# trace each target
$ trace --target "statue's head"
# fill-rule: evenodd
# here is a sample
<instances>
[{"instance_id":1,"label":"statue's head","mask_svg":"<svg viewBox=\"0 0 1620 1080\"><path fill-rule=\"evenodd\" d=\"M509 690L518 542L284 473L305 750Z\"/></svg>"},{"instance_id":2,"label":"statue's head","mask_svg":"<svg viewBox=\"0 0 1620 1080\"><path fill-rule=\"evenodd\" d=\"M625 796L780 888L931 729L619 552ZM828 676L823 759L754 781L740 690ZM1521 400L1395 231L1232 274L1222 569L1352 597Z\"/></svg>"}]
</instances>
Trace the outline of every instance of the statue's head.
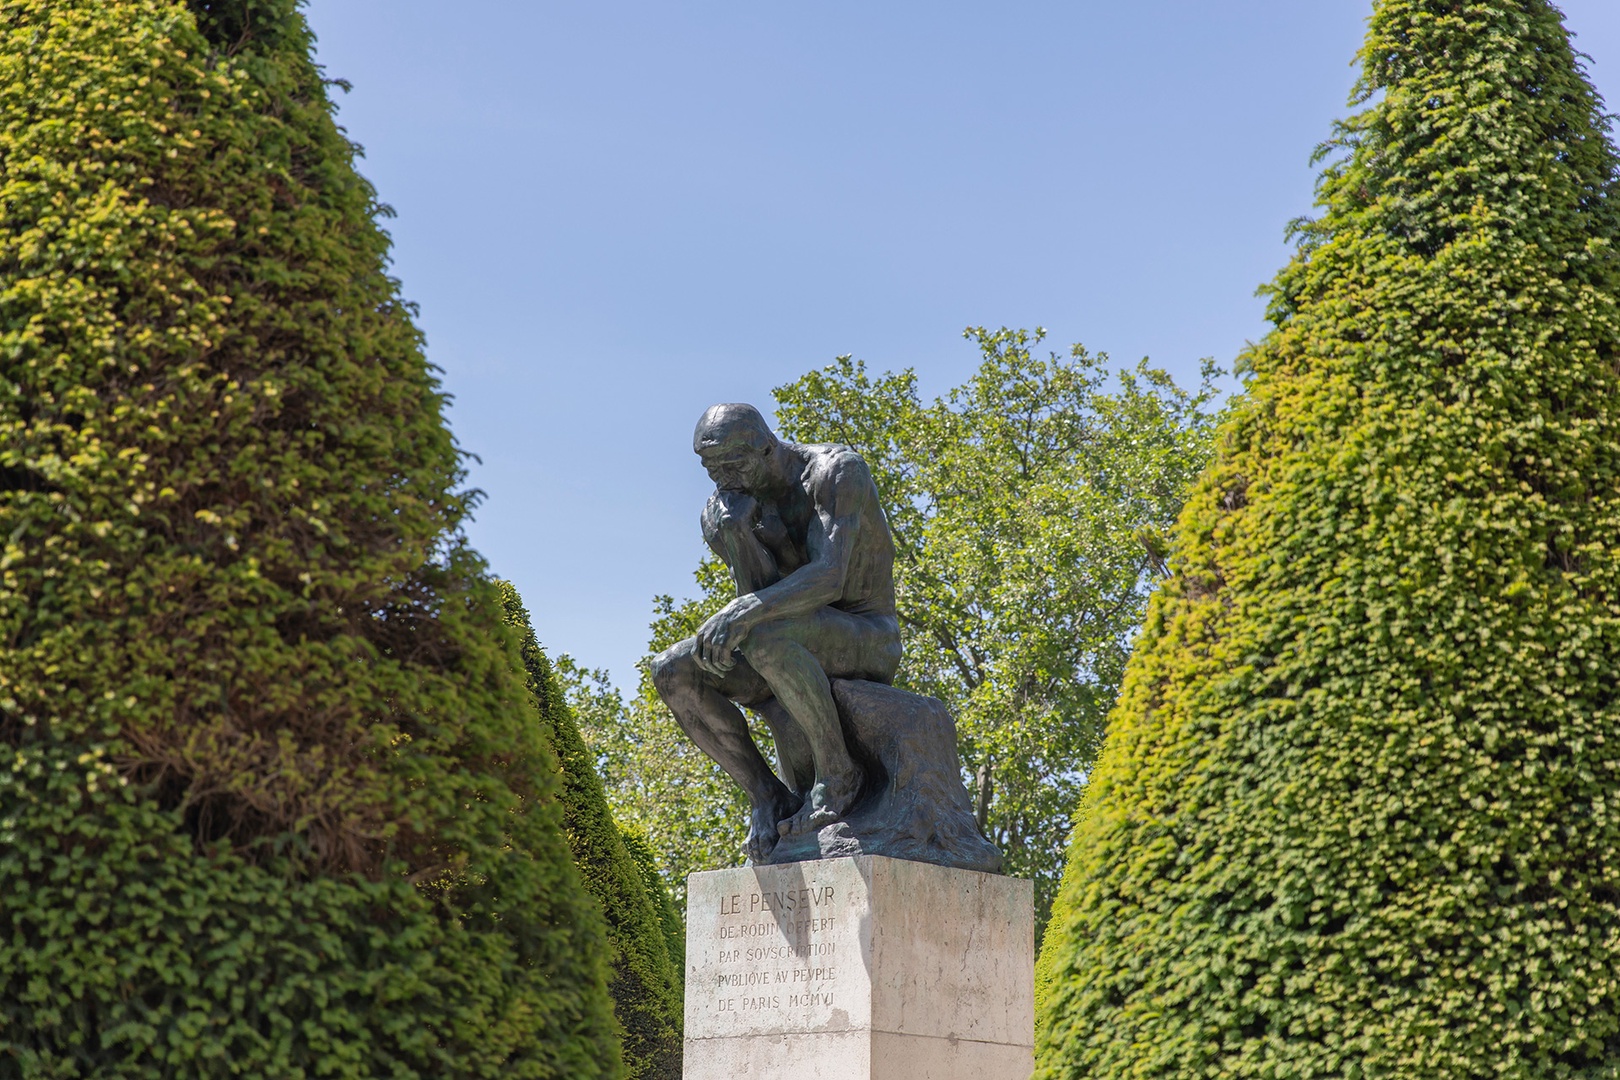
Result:
<instances>
[{"instance_id":1,"label":"statue's head","mask_svg":"<svg viewBox=\"0 0 1620 1080\"><path fill-rule=\"evenodd\" d=\"M719 488L748 493L760 491L769 482L771 458L778 441L757 409L746 403L715 404L705 411L694 432L693 447L702 460L704 467Z\"/></svg>"}]
</instances>

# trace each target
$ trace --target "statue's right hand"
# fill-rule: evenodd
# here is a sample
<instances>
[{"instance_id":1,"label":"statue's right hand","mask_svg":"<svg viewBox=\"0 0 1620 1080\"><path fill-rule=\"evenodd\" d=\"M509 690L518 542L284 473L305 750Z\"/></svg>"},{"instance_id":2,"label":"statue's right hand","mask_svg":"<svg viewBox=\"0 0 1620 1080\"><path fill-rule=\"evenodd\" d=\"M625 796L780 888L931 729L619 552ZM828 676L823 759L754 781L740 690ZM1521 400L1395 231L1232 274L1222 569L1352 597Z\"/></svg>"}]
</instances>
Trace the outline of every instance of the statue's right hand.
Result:
<instances>
[{"instance_id":1,"label":"statue's right hand","mask_svg":"<svg viewBox=\"0 0 1620 1080\"><path fill-rule=\"evenodd\" d=\"M697 655L698 667L713 675L723 675L737 665L737 660L731 653L731 649L703 640L703 631L698 631L698 648Z\"/></svg>"},{"instance_id":2,"label":"statue's right hand","mask_svg":"<svg viewBox=\"0 0 1620 1080\"><path fill-rule=\"evenodd\" d=\"M696 634L696 657L699 667L714 675L724 675L736 666L735 650L741 646L748 633L749 625L747 613L758 608L758 601L750 596L734 600L704 622Z\"/></svg>"},{"instance_id":3,"label":"statue's right hand","mask_svg":"<svg viewBox=\"0 0 1620 1080\"><path fill-rule=\"evenodd\" d=\"M758 517L759 507L757 501L751 496L738 492L715 490L706 504L701 518L703 534L706 541L712 543L727 531L736 530L747 531Z\"/></svg>"},{"instance_id":4,"label":"statue's right hand","mask_svg":"<svg viewBox=\"0 0 1620 1080\"><path fill-rule=\"evenodd\" d=\"M701 649L697 656L697 662L700 669L717 677L722 677L731 671L735 666L735 657L728 657L723 660L706 658Z\"/></svg>"}]
</instances>

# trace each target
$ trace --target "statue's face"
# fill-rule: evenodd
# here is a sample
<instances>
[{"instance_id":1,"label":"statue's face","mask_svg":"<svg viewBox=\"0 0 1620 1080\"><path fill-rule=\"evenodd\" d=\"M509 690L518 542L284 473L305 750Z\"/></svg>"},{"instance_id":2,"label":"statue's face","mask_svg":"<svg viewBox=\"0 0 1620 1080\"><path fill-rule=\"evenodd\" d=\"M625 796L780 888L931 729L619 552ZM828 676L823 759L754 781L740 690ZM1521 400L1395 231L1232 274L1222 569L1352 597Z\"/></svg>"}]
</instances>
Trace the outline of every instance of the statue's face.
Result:
<instances>
[{"instance_id":1,"label":"statue's face","mask_svg":"<svg viewBox=\"0 0 1620 1080\"><path fill-rule=\"evenodd\" d=\"M704 467L718 489L754 495L766 487L768 478L767 469L768 450L754 447L745 443L703 448L699 453Z\"/></svg>"}]
</instances>

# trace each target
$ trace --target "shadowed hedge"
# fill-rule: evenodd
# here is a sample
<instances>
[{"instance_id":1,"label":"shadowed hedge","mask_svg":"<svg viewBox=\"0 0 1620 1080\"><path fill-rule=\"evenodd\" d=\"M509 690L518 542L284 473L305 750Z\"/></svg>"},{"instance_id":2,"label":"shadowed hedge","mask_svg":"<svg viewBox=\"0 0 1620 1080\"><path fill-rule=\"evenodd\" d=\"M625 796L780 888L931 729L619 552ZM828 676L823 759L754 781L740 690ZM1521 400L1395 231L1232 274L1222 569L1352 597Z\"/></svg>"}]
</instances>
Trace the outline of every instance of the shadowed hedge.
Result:
<instances>
[{"instance_id":1,"label":"shadowed hedge","mask_svg":"<svg viewBox=\"0 0 1620 1080\"><path fill-rule=\"evenodd\" d=\"M615 1077L620 1056L606 989L604 932L565 846L554 756L536 727L496 589L461 539L463 470L418 333L386 270L388 244L372 189L355 173L293 0L177 4L158 0L2 0L0 14L0 493L0 1077Z\"/></svg>"},{"instance_id":2,"label":"shadowed hedge","mask_svg":"<svg viewBox=\"0 0 1620 1080\"><path fill-rule=\"evenodd\" d=\"M507 623L519 635L528 684L545 733L562 765L561 801L572 854L588 888L606 917L612 959L610 987L616 1016L625 1031L624 1052L627 1075L637 1080L680 1080L682 1065L683 1000L676 966L684 964L684 943L673 958L667 944L660 905L672 907L660 877L646 878L614 821L591 757L515 587L503 581L500 586Z\"/></svg>"},{"instance_id":3,"label":"shadowed hedge","mask_svg":"<svg viewBox=\"0 0 1620 1080\"><path fill-rule=\"evenodd\" d=\"M620 825L619 831L626 850L634 862L654 907L676 982L676 990L684 996L685 952L685 924L668 884L660 871L658 858L645 834L633 826Z\"/></svg>"},{"instance_id":4,"label":"shadowed hedge","mask_svg":"<svg viewBox=\"0 0 1620 1080\"><path fill-rule=\"evenodd\" d=\"M1542 0L1384 0L1375 6L1361 58L1360 112L1339 127L1319 189L1320 218L1301 226L1299 253L1270 289L1273 331L1248 353L1249 391L1178 526L1173 576L1154 599L1075 830L1066 878L1042 954L1038 1077L1258 1077L1591 1078L1620 1076L1620 704L1620 324L1614 148L1556 9Z\"/></svg>"}]
</instances>

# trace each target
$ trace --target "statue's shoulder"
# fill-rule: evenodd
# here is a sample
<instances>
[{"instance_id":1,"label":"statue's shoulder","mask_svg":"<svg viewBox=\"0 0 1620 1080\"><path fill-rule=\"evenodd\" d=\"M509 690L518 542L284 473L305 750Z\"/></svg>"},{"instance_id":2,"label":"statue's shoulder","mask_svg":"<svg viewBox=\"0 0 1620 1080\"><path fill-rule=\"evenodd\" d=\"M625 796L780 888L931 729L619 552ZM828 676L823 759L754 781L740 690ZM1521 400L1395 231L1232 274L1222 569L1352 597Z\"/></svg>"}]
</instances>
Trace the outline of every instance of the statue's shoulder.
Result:
<instances>
[{"instance_id":1,"label":"statue's shoulder","mask_svg":"<svg viewBox=\"0 0 1620 1080\"><path fill-rule=\"evenodd\" d=\"M847 456L853 456L859 459L859 454L851 447L845 444L835 443L801 443L795 444L806 457L812 460L830 460Z\"/></svg>"},{"instance_id":2,"label":"statue's shoulder","mask_svg":"<svg viewBox=\"0 0 1620 1080\"><path fill-rule=\"evenodd\" d=\"M855 467L865 473L867 469L865 461L855 449L845 444L831 443L822 444L796 444L811 468L836 473Z\"/></svg>"},{"instance_id":3,"label":"statue's shoulder","mask_svg":"<svg viewBox=\"0 0 1620 1080\"><path fill-rule=\"evenodd\" d=\"M864 487L873 485L868 465L855 449L845 444L828 443L824 444L797 444L807 463L806 478L813 489L823 489L829 486L844 487L852 484Z\"/></svg>"}]
</instances>

